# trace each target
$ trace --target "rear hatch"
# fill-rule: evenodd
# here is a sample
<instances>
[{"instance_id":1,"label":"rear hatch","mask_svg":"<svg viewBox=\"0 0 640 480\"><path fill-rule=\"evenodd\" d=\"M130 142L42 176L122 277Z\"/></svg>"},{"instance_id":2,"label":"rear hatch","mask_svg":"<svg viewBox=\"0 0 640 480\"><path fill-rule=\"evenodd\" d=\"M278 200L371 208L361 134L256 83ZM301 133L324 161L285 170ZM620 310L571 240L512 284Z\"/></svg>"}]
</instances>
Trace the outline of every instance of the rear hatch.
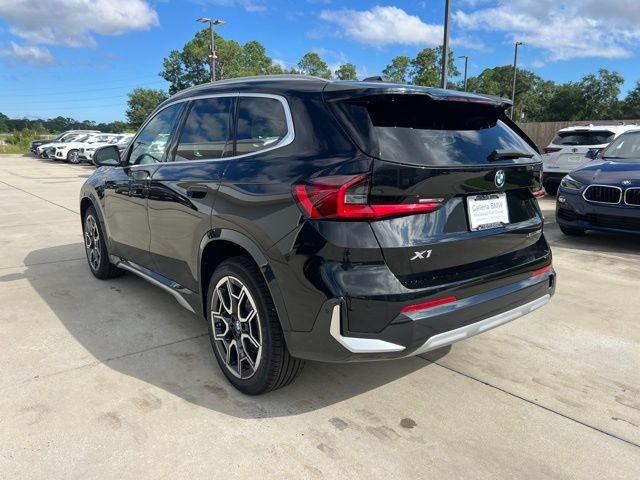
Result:
<instances>
[{"instance_id":1,"label":"rear hatch","mask_svg":"<svg viewBox=\"0 0 640 480\"><path fill-rule=\"evenodd\" d=\"M552 172L556 171L561 172L569 172L581 166L590 161L586 154L593 149L603 150L615 137L613 132L606 130L590 130L586 129L563 132L559 132L552 142L550 146L545 149L545 154L543 158L545 171Z\"/></svg>"},{"instance_id":2,"label":"rear hatch","mask_svg":"<svg viewBox=\"0 0 640 480\"><path fill-rule=\"evenodd\" d=\"M549 250L542 234L542 218L532 191L540 188L541 161L534 144L503 114L507 105L497 100L476 96L453 96L448 92L435 90L436 94L389 91L360 93L327 88L324 95L346 130L364 152L374 158L369 200L371 204L436 203L440 207L431 212L370 221L388 266L407 288L423 288L468 282L482 278L504 276L535 269Z\"/></svg>"}]
</instances>

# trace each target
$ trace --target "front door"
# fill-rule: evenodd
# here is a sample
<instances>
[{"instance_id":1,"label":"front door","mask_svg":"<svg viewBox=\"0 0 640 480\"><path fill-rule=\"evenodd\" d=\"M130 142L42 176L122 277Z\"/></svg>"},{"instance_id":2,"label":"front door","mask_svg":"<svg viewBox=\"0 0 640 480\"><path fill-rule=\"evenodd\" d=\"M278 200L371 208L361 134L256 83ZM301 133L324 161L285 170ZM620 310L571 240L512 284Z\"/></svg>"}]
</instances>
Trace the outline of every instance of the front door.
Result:
<instances>
[{"instance_id":1,"label":"front door","mask_svg":"<svg viewBox=\"0 0 640 480\"><path fill-rule=\"evenodd\" d=\"M219 96L195 100L189 105L183 127L169 155L171 161L162 164L152 175L148 203L149 226L151 231L150 252L155 271L194 292L199 293L198 281L199 243L211 228L211 214L217 191L229 157L233 155L233 120L235 108L235 96Z\"/></svg>"},{"instance_id":2,"label":"front door","mask_svg":"<svg viewBox=\"0 0 640 480\"><path fill-rule=\"evenodd\" d=\"M105 205L106 221L111 241L111 248L114 255L148 268L153 268L149 254L150 232L147 211L147 201L151 178L161 163L166 160L166 147L175 128L183 105L178 104L167 107L156 114L138 134L123 162L123 166L111 169L107 174L111 177L105 183Z\"/></svg>"}]
</instances>

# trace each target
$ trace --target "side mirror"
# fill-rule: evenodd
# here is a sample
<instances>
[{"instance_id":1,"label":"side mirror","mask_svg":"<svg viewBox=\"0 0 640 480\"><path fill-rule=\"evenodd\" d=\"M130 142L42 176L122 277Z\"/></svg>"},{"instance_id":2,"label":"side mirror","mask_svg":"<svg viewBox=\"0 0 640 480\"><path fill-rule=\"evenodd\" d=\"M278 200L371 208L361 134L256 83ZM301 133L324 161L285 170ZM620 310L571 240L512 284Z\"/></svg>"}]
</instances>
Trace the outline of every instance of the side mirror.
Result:
<instances>
[{"instance_id":1,"label":"side mirror","mask_svg":"<svg viewBox=\"0 0 640 480\"><path fill-rule=\"evenodd\" d=\"M585 154L586 158L588 158L592 160L597 159L600 154L600 150L598 149L591 149Z\"/></svg>"},{"instance_id":2,"label":"side mirror","mask_svg":"<svg viewBox=\"0 0 640 480\"><path fill-rule=\"evenodd\" d=\"M117 147L112 145L108 145L99 148L95 151L93 159L96 166L119 166L121 161L120 153Z\"/></svg>"}]
</instances>

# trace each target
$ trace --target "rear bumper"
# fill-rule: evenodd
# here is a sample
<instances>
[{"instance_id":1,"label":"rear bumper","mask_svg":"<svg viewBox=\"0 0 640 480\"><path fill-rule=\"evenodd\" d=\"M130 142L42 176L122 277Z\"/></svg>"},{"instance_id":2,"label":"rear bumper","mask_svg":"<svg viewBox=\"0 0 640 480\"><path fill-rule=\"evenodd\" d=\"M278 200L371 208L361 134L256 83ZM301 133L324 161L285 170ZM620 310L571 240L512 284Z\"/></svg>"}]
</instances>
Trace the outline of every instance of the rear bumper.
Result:
<instances>
[{"instance_id":1,"label":"rear bumper","mask_svg":"<svg viewBox=\"0 0 640 480\"><path fill-rule=\"evenodd\" d=\"M328 300L318 314L313 329L309 332L286 332L287 342L291 354L297 357L321 361L344 362L391 359L421 354L465 339L516 319L545 305L554 293L556 273L552 268L542 274L512 283L446 304L406 313L400 313L381 331L374 334L350 333L344 328L348 325L344 297Z\"/></svg>"}]
</instances>

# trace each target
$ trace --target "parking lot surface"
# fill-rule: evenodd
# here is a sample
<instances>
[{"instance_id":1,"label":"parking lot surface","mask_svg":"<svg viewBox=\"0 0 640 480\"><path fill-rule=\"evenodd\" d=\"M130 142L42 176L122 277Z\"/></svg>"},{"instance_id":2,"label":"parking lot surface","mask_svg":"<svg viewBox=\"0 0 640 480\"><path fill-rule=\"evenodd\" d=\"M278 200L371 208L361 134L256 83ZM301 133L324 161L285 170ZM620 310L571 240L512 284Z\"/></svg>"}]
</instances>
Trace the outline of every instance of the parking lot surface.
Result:
<instances>
[{"instance_id":1,"label":"parking lot surface","mask_svg":"<svg viewBox=\"0 0 640 480\"><path fill-rule=\"evenodd\" d=\"M507 325L453 346L451 350L398 361L348 365L309 363L293 385L262 397L247 397L235 391L224 378L213 358L204 321L184 310L168 294L132 275L104 282L93 278L86 264L79 217L78 190L94 168L64 164L17 155L1 155L0 166L0 478L555 478L640 478L640 245L637 238L598 234L577 238L563 237L553 220L553 198L540 201L547 218L546 233L552 245L559 286L550 305Z\"/></svg>"}]
</instances>

